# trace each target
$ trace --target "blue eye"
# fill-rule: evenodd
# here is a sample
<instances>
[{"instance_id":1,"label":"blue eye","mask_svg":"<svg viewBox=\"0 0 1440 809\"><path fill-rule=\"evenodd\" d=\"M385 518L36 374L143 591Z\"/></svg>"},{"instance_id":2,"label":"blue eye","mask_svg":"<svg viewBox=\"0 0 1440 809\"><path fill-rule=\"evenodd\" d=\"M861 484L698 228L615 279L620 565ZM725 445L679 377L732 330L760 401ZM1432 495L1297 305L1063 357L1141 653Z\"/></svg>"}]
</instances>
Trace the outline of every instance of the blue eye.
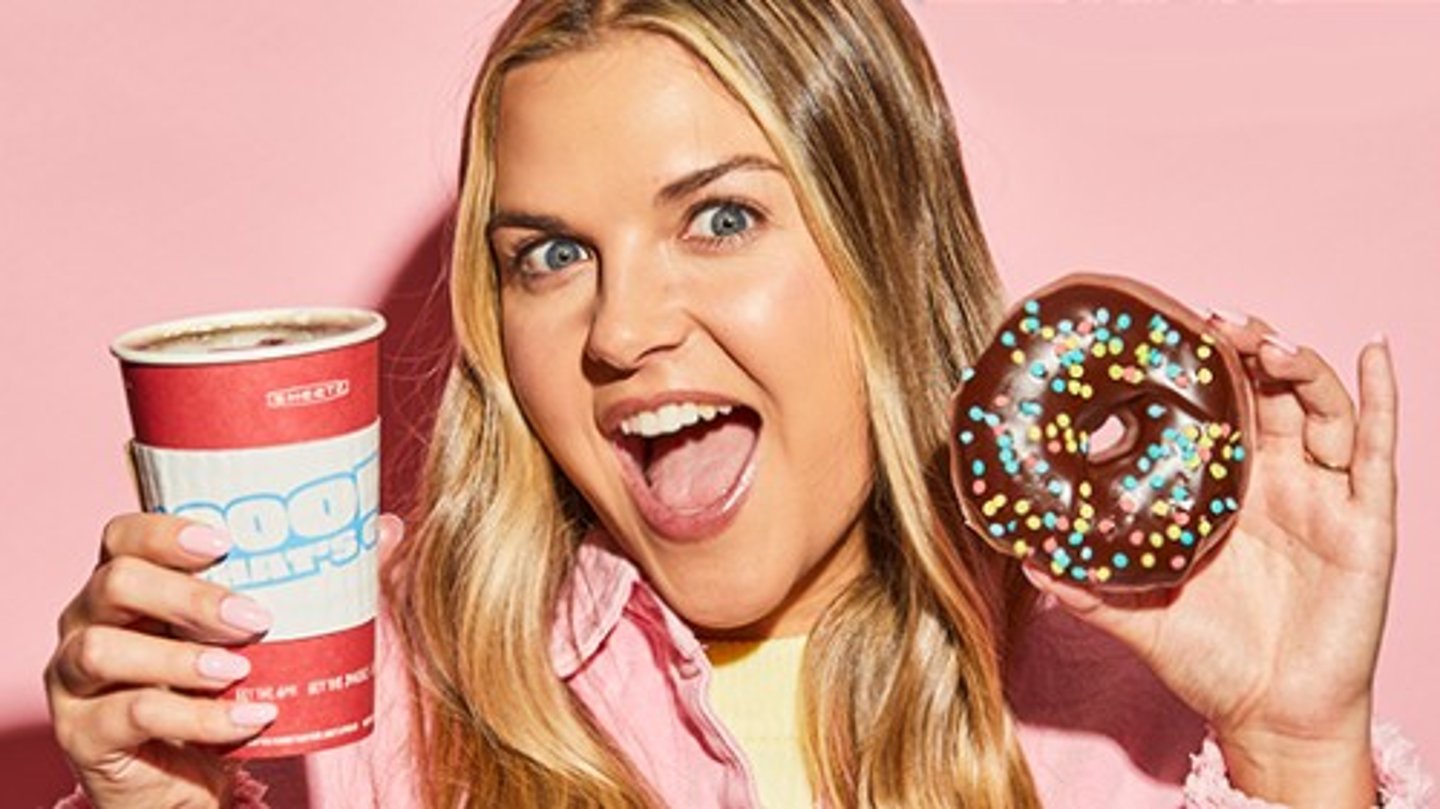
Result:
<instances>
[{"instance_id":1,"label":"blue eye","mask_svg":"<svg viewBox=\"0 0 1440 809\"><path fill-rule=\"evenodd\" d=\"M523 251L517 258L516 263L522 272L537 274L553 273L562 270L571 265L585 260L590 257L589 251L575 240L566 238L551 238L540 242Z\"/></svg>"},{"instance_id":2,"label":"blue eye","mask_svg":"<svg viewBox=\"0 0 1440 809\"><path fill-rule=\"evenodd\" d=\"M732 202L725 202L705 206L692 219L686 235L711 240L725 240L735 238L750 230L755 225L756 215L748 207Z\"/></svg>"}]
</instances>

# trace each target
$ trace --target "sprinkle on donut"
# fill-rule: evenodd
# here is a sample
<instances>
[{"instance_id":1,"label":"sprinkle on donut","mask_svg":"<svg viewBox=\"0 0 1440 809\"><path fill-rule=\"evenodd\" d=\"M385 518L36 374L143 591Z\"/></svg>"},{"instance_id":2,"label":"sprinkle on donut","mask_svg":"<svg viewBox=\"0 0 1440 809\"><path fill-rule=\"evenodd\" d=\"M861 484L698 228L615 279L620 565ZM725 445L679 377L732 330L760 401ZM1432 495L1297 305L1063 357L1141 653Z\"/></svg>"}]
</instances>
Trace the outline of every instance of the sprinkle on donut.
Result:
<instances>
[{"instance_id":1,"label":"sprinkle on donut","mask_svg":"<svg viewBox=\"0 0 1440 809\"><path fill-rule=\"evenodd\" d=\"M1209 331L1203 319L1163 293L1129 279L1089 274L1069 276L1026 299L1001 325L993 342L963 375L952 409L952 480L968 523L991 545L1057 577L1099 590L1133 590L1177 585L1229 531L1242 504L1249 469L1250 393L1237 353Z\"/></svg>"}]
</instances>

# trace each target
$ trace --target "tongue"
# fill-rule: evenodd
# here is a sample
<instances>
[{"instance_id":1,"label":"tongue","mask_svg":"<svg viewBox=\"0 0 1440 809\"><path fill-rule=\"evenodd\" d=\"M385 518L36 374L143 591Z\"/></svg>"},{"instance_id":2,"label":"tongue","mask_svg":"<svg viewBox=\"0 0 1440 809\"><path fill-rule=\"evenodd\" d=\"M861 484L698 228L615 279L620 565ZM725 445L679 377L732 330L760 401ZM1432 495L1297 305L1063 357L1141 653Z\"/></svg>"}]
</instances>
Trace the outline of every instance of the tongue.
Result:
<instances>
[{"instance_id":1,"label":"tongue","mask_svg":"<svg viewBox=\"0 0 1440 809\"><path fill-rule=\"evenodd\" d=\"M698 425L652 441L645 476L655 497L669 508L679 511L695 510L719 501L730 489L740 474L756 439L756 433L753 425L734 418L722 418L715 421Z\"/></svg>"}]
</instances>

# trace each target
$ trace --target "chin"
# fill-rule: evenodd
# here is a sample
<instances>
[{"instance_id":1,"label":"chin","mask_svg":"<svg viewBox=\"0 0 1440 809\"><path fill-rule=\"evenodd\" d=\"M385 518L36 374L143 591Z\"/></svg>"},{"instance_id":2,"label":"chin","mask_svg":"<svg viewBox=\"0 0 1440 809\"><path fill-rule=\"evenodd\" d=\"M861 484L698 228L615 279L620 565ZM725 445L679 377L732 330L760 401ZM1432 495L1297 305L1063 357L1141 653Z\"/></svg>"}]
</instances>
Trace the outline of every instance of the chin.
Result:
<instances>
[{"instance_id":1,"label":"chin","mask_svg":"<svg viewBox=\"0 0 1440 809\"><path fill-rule=\"evenodd\" d=\"M676 610L699 634L736 632L750 627L757 627L763 625L773 612L764 610L742 611L734 609L732 605L710 605L713 609L702 609L682 611Z\"/></svg>"},{"instance_id":2,"label":"chin","mask_svg":"<svg viewBox=\"0 0 1440 809\"><path fill-rule=\"evenodd\" d=\"M707 581L679 586L680 592L664 595L668 604L701 635L712 633L735 633L743 635L766 635L770 626L782 609L789 591L777 582L741 582L734 579L722 582L706 576ZM753 628L754 633L742 631Z\"/></svg>"}]
</instances>

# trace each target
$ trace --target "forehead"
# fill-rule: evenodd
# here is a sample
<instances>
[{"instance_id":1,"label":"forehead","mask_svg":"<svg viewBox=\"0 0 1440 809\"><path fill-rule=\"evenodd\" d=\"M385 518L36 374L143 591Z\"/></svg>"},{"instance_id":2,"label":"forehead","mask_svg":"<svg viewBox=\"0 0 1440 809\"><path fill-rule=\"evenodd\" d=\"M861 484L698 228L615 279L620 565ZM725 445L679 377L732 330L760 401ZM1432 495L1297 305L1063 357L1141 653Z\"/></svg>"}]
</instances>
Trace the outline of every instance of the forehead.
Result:
<instances>
[{"instance_id":1,"label":"forehead","mask_svg":"<svg viewBox=\"0 0 1440 809\"><path fill-rule=\"evenodd\" d=\"M733 97L703 62L674 41L654 33L613 33L591 48L552 57L513 70L502 83L495 151L497 196L503 205L546 207L559 195L573 194L596 183L605 185L613 195L621 181L637 192L651 193L676 177L743 153L776 159L763 133L742 103Z\"/></svg>"}]
</instances>

